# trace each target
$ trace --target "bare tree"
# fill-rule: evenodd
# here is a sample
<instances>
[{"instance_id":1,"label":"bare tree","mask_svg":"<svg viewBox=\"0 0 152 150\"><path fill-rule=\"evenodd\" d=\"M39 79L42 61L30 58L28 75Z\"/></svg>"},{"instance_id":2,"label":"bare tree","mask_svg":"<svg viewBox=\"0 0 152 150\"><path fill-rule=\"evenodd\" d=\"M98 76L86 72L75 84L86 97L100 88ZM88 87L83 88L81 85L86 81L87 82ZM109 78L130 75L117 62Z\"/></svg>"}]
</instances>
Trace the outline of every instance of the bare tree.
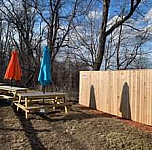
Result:
<instances>
[{"instance_id":1,"label":"bare tree","mask_svg":"<svg viewBox=\"0 0 152 150\"><path fill-rule=\"evenodd\" d=\"M46 3L45 1L45 5L39 1L33 0L33 6L35 9L47 26L48 31L47 32L47 42L50 48L50 52L52 61L52 65L54 63L56 56L61 48L62 47L67 46L63 44L67 41L67 34L68 36L70 29L71 31L71 25L76 15L77 6L79 2L79 0L69 1L68 2L63 0L64 1L59 0L51 1L47 1L47 7L45 7ZM67 5L68 5L68 7L64 7Z\"/></svg>"},{"instance_id":2,"label":"bare tree","mask_svg":"<svg viewBox=\"0 0 152 150\"><path fill-rule=\"evenodd\" d=\"M121 25L131 17L141 2L141 0L131 0L130 3L130 9L129 11L124 17L117 21L107 30L108 14L109 14L110 2L112 1L108 0L103 0L103 7L102 22L100 31L99 42L99 46L97 56L96 62L95 60L94 70L100 70L101 65L103 60L103 58L105 51L105 45L107 36L112 33L115 29Z\"/></svg>"},{"instance_id":3,"label":"bare tree","mask_svg":"<svg viewBox=\"0 0 152 150\"><path fill-rule=\"evenodd\" d=\"M38 49L37 48L41 40L41 36L36 36L36 34L37 30L35 30L36 24L36 12L28 5L26 4L30 2L31 1L18 1L8 0L6 1L2 0L0 5L4 6L0 8L0 12L3 14L5 21L7 21L10 28L10 29L7 35L6 33L6 38L8 35L10 39L12 44L11 47L15 47L14 46L18 49L20 53L20 58L22 63L23 73L25 70L25 76L22 78L25 78L25 85L31 84L31 82L35 75L37 69L38 71L37 64L38 64L40 60L37 60L35 56L35 53L40 50ZM7 42L6 40L5 44Z\"/></svg>"}]
</instances>

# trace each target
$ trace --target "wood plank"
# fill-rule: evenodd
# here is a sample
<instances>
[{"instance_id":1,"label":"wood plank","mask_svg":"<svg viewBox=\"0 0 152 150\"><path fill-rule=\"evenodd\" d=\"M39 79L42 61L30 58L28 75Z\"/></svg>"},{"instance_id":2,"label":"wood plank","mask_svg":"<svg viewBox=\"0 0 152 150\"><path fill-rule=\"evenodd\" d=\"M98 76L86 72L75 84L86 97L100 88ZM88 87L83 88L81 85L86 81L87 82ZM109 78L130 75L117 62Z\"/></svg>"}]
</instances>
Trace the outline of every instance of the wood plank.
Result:
<instances>
[{"instance_id":1,"label":"wood plank","mask_svg":"<svg viewBox=\"0 0 152 150\"><path fill-rule=\"evenodd\" d=\"M150 121L149 125L152 125L152 91L151 93L152 89L152 70L150 70L150 105L149 103L150 107L149 110L150 108Z\"/></svg>"},{"instance_id":2,"label":"wood plank","mask_svg":"<svg viewBox=\"0 0 152 150\"><path fill-rule=\"evenodd\" d=\"M96 101L99 101L98 106L99 104L98 110L103 111L103 92L104 94L103 87L103 83L104 85L103 80L103 76L102 78L103 71L99 71L99 76L98 81L99 83L98 88L99 86L98 93L99 91L98 96L98 100Z\"/></svg>"},{"instance_id":3,"label":"wood plank","mask_svg":"<svg viewBox=\"0 0 152 150\"><path fill-rule=\"evenodd\" d=\"M130 81L129 83L130 79L130 75L128 70L124 70L122 71L121 71L119 79L120 81L118 90L120 90L121 91L120 96L120 98L118 102L119 102L118 104L119 112L121 113L118 113L118 116L122 116L122 117L127 119L131 119L131 110L130 106L131 108L130 103Z\"/></svg>"},{"instance_id":4,"label":"wood plank","mask_svg":"<svg viewBox=\"0 0 152 150\"><path fill-rule=\"evenodd\" d=\"M79 104L89 107L90 97L90 89L91 85L90 80L90 72L88 71L82 71L81 74L81 78L80 78L82 82L81 83L82 88L80 88L81 90L79 94L81 94L80 98L82 99L79 100Z\"/></svg>"},{"instance_id":5,"label":"wood plank","mask_svg":"<svg viewBox=\"0 0 152 150\"><path fill-rule=\"evenodd\" d=\"M79 104L82 104L84 98L83 97L83 92L84 94L83 89L83 82L82 75L82 71L80 71L79 74Z\"/></svg>"},{"instance_id":6,"label":"wood plank","mask_svg":"<svg viewBox=\"0 0 152 150\"><path fill-rule=\"evenodd\" d=\"M14 103L14 105L15 105L25 111L25 112L29 112L30 111L26 109L25 106L22 105L18 103Z\"/></svg>"},{"instance_id":7,"label":"wood plank","mask_svg":"<svg viewBox=\"0 0 152 150\"><path fill-rule=\"evenodd\" d=\"M136 96L137 94L137 99L136 104L137 102L136 107L136 120L134 121L139 121L140 117L140 109L141 97L140 99L141 95L140 82L140 70L137 70L137 86L136 84L137 88L137 91Z\"/></svg>"},{"instance_id":8,"label":"wood plank","mask_svg":"<svg viewBox=\"0 0 152 150\"><path fill-rule=\"evenodd\" d=\"M6 83L0 83L0 86L2 86L6 85Z\"/></svg>"},{"instance_id":9,"label":"wood plank","mask_svg":"<svg viewBox=\"0 0 152 150\"><path fill-rule=\"evenodd\" d=\"M150 92L151 94L150 87L150 83L151 85L150 78L150 70L146 70L146 77L147 75L146 79L145 83L146 81L146 99L147 105L146 103L147 107L146 112L146 116L147 120L146 118L146 124L150 125L150 111L151 113L150 106Z\"/></svg>"},{"instance_id":10,"label":"wood plank","mask_svg":"<svg viewBox=\"0 0 152 150\"><path fill-rule=\"evenodd\" d=\"M14 91L25 91L29 89L27 88L17 87L11 86L7 86L3 85L5 86L0 86L0 90Z\"/></svg>"},{"instance_id":11,"label":"wood plank","mask_svg":"<svg viewBox=\"0 0 152 150\"><path fill-rule=\"evenodd\" d=\"M106 92L105 89L106 91L105 86L106 81L105 83L106 77L106 73L104 71L100 71L99 80L100 86L99 84L99 88L98 92L99 90L100 104L100 110L104 112L106 112L106 106L105 93Z\"/></svg>"},{"instance_id":12,"label":"wood plank","mask_svg":"<svg viewBox=\"0 0 152 150\"><path fill-rule=\"evenodd\" d=\"M147 94L146 96L146 82L147 78L145 72L147 70L143 70L143 103L142 107L143 105L142 114L142 123L145 123L146 125L147 119L147 113L146 115L147 109L147 105L146 102L147 104L146 100L147 96L146 98Z\"/></svg>"},{"instance_id":13,"label":"wood plank","mask_svg":"<svg viewBox=\"0 0 152 150\"><path fill-rule=\"evenodd\" d=\"M69 103L70 104L66 103L62 103L60 104L54 104L44 105L34 106L30 106L25 109L29 110L36 109L47 108L60 107L69 106L73 105Z\"/></svg>"},{"instance_id":14,"label":"wood plank","mask_svg":"<svg viewBox=\"0 0 152 150\"><path fill-rule=\"evenodd\" d=\"M111 114L112 113L111 110L111 106L113 105L111 101L111 96L112 92L111 87L111 81L112 77L111 73L113 72L109 71L108 72L108 79L107 88L108 92L107 95L108 93L107 98L107 107L108 105L107 112L109 112Z\"/></svg>"},{"instance_id":15,"label":"wood plank","mask_svg":"<svg viewBox=\"0 0 152 150\"><path fill-rule=\"evenodd\" d=\"M5 99L13 100L14 99L15 101L15 97L7 95L0 95L0 98Z\"/></svg>"},{"instance_id":16,"label":"wood plank","mask_svg":"<svg viewBox=\"0 0 152 150\"><path fill-rule=\"evenodd\" d=\"M143 89L144 91L144 85L143 76L143 72L141 69L140 74L140 92L141 90L140 95L140 109L139 113L140 111L139 116L139 122L143 123L142 119L143 109L143 102L144 96L143 91L144 93Z\"/></svg>"},{"instance_id":17,"label":"wood plank","mask_svg":"<svg viewBox=\"0 0 152 150\"><path fill-rule=\"evenodd\" d=\"M44 98L42 97L46 98L44 97L48 98L46 97L51 98L57 97L61 98L59 97L64 97L68 94L66 93L52 92L48 92L44 93L40 92L29 92L25 93L19 93L16 95L23 97L23 98L26 97L29 99L29 98L33 98L31 99L36 98Z\"/></svg>"},{"instance_id":18,"label":"wood plank","mask_svg":"<svg viewBox=\"0 0 152 150\"><path fill-rule=\"evenodd\" d=\"M117 97L118 99L117 90L117 83L118 85L117 80L117 73L115 70L113 73L113 110L114 110L113 114L116 115L117 115Z\"/></svg>"},{"instance_id":19,"label":"wood plank","mask_svg":"<svg viewBox=\"0 0 152 150\"><path fill-rule=\"evenodd\" d=\"M65 107L72 106L72 103L65 103L55 104L43 105L31 106L25 107L24 105L17 103L15 103L13 104L20 108L24 110L24 111L29 113L31 111L29 110L38 109L45 108L58 107L64 107L67 106Z\"/></svg>"},{"instance_id":20,"label":"wood plank","mask_svg":"<svg viewBox=\"0 0 152 150\"><path fill-rule=\"evenodd\" d=\"M100 90L99 92L99 86L98 88L99 83L98 80L99 76L99 72L93 71L92 73L91 71L90 80L90 94L89 101L89 105L91 108L99 110L99 104L98 103L100 102L97 101L99 94Z\"/></svg>"},{"instance_id":21,"label":"wood plank","mask_svg":"<svg viewBox=\"0 0 152 150\"><path fill-rule=\"evenodd\" d=\"M136 103L135 105L136 101L136 88L137 84L136 75L136 70L133 70L131 74L132 74L132 78L131 76L132 80L132 84L131 88L132 86L131 92L132 94L130 106L131 108L131 118L132 120L136 120L135 116L136 118Z\"/></svg>"},{"instance_id":22,"label":"wood plank","mask_svg":"<svg viewBox=\"0 0 152 150\"><path fill-rule=\"evenodd\" d=\"M115 103L117 95L115 94L116 92L116 82L115 84L116 79L116 75L114 71L112 71L112 84L111 82L112 86L112 97L111 95L112 99L111 97L112 103L111 101L112 105L111 110L112 110L112 114L115 114Z\"/></svg>"}]
</instances>

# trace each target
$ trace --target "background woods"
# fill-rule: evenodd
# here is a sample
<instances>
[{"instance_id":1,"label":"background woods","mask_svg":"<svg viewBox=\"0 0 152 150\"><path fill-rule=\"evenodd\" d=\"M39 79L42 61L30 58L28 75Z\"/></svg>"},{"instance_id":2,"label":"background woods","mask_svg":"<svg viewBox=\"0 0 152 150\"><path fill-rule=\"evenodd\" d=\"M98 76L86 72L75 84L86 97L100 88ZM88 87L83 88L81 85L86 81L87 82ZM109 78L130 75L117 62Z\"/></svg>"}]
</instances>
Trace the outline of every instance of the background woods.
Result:
<instances>
[{"instance_id":1,"label":"background woods","mask_svg":"<svg viewBox=\"0 0 152 150\"><path fill-rule=\"evenodd\" d=\"M23 73L23 77L19 85L27 87L36 87L39 85L37 79L39 71L41 56L42 58L42 50L44 45L49 45L52 69L53 84L49 87L59 91L78 92L79 72L81 70L109 70L137 68L151 68L151 53L150 49L152 37L151 35L152 27L152 10L150 6L152 5L150 0L143 1L139 0L124 1L104 0L57 0L1 0L0 3L0 79L2 83L4 81L3 77L13 48L19 49L19 57Z\"/></svg>"}]
</instances>

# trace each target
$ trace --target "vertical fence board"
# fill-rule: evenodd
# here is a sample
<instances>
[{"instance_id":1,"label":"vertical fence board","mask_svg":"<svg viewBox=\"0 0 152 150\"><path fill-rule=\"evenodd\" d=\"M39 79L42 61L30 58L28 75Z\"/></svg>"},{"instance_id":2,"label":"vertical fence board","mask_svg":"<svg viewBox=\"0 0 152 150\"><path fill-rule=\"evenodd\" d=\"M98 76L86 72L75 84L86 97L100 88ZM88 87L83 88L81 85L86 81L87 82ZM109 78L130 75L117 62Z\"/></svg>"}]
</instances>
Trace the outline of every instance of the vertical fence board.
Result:
<instances>
[{"instance_id":1,"label":"vertical fence board","mask_svg":"<svg viewBox=\"0 0 152 150\"><path fill-rule=\"evenodd\" d=\"M147 108L146 101L146 86L145 77L147 81L147 77L145 75L145 70L143 70L143 90L144 88L143 93L144 96L143 101L143 108L142 119L142 123L146 122L145 123L147 122L147 116L146 112Z\"/></svg>"},{"instance_id":2,"label":"vertical fence board","mask_svg":"<svg viewBox=\"0 0 152 150\"><path fill-rule=\"evenodd\" d=\"M136 120L134 121L139 121L140 115L140 105L141 101L140 96L141 98L140 85L140 72L141 71L137 70L137 86L136 84L137 88L137 91L136 96L137 94L137 99L136 104L137 102L136 107Z\"/></svg>"},{"instance_id":3,"label":"vertical fence board","mask_svg":"<svg viewBox=\"0 0 152 150\"><path fill-rule=\"evenodd\" d=\"M117 90L117 83L118 85L117 80L117 73L116 72L112 72L114 73L114 77L113 80L114 78L113 83L113 89L114 87L113 94L113 104L114 110L113 114L116 115L117 115L117 97L118 99Z\"/></svg>"},{"instance_id":4,"label":"vertical fence board","mask_svg":"<svg viewBox=\"0 0 152 150\"><path fill-rule=\"evenodd\" d=\"M110 94L111 98L111 109L110 113L113 114L114 114L114 107L115 105L114 106L115 98L114 100L115 93L114 95L115 91L115 86L114 81L115 77L114 72L111 72L111 96Z\"/></svg>"},{"instance_id":5,"label":"vertical fence board","mask_svg":"<svg viewBox=\"0 0 152 150\"><path fill-rule=\"evenodd\" d=\"M92 72L90 75L90 96L89 100L90 100L89 104L93 106L90 106L91 108L99 110L99 101L97 101L99 93L99 80L98 82L99 77L98 76L99 72L93 71Z\"/></svg>"},{"instance_id":6,"label":"vertical fence board","mask_svg":"<svg viewBox=\"0 0 152 150\"><path fill-rule=\"evenodd\" d=\"M106 112L106 100L105 93L106 91L105 86L106 82L105 82L107 77L106 76L106 72L101 72L99 77L100 81L99 89L101 100L100 106L101 106L99 110Z\"/></svg>"},{"instance_id":7,"label":"vertical fence board","mask_svg":"<svg viewBox=\"0 0 152 150\"><path fill-rule=\"evenodd\" d=\"M79 92L80 98L80 104L84 105L85 106L89 107L90 92L90 76L91 72L80 72L80 82L81 80L80 85L80 94Z\"/></svg>"},{"instance_id":8,"label":"vertical fence board","mask_svg":"<svg viewBox=\"0 0 152 150\"><path fill-rule=\"evenodd\" d=\"M150 124L150 103L151 105L150 100L150 91L151 93L150 88L150 72L151 71L147 70L147 77L145 83L146 81L146 95L147 107L146 112L147 110L146 114L147 118L147 123L145 124Z\"/></svg>"},{"instance_id":9,"label":"vertical fence board","mask_svg":"<svg viewBox=\"0 0 152 150\"><path fill-rule=\"evenodd\" d=\"M152 125L152 71L150 71L150 123L148 124Z\"/></svg>"},{"instance_id":10,"label":"vertical fence board","mask_svg":"<svg viewBox=\"0 0 152 150\"><path fill-rule=\"evenodd\" d=\"M121 81L121 75L120 77L121 72L119 71L114 72L116 73L117 77L116 81L117 83L117 88L116 86L117 94L116 92L117 95L116 104L115 108L116 106L116 115L121 116L119 114L120 110L120 106L121 92L123 90L120 90L121 86L120 87Z\"/></svg>"},{"instance_id":11,"label":"vertical fence board","mask_svg":"<svg viewBox=\"0 0 152 150\"><path fill-rule=\"evenodd\" d=\"M103 108L102 104L102 100L103 90L101 85L104 83L102 83L102 79L101 75L102 77L102 72L100 70L99 75L98 81L99 83L99 87L98 92L99 92L98 96L99 100L98 98L99 103L99 107L98 110L102 111L102 106Z\"/></svg>"}]
</instances>

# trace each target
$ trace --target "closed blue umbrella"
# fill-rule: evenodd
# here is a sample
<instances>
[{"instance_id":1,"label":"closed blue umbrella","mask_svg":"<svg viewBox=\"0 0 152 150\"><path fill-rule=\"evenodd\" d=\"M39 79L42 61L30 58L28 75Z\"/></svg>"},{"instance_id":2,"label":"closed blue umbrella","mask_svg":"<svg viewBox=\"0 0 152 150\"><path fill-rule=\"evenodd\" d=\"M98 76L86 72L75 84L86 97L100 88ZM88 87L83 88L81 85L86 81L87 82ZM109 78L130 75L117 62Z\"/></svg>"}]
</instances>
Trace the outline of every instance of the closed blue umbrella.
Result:
<instances>
[{"instance_id":1,"label":"closed blue umbrella","mask_svg":"<svg viewBox=\"0 0 152 150\"><path fill-rule=\"evenodd\" d=\"M45 46L43 50L43 57L41 61L41 64L39 73L38 80L43 87L43 93L45 93L45 86L50 85L48 84L52 81L51 74L51 64L49 50L48 46Z\"/></svg>"}]
</instances>

